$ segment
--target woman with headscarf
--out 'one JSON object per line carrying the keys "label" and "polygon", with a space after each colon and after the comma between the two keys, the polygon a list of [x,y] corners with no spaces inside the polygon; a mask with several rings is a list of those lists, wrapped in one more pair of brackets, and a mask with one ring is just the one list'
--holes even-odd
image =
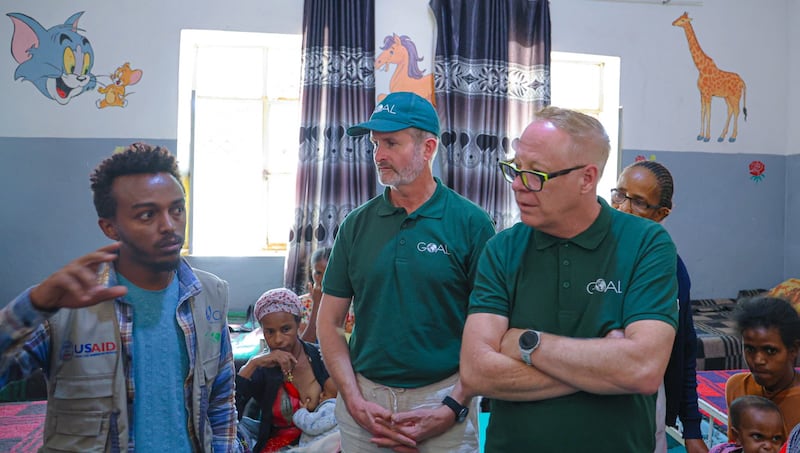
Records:
{"label": "woman with headscarf", "polygon": [[253,398],[261,410],[260,424],[256,443],[254,453],[275,452],[298,443],[301,432],[292,422],[292,416],[301,405],[301,401],[315,405],[322,388],[329,375],[323,363],[317,346],[303,341],[298,334],[302,310],[302,305],[296,293],[284,288],[265,291],[254,306],[254,314],[262,329],[270,352],[252,358],[239,370],[236,380],[236,397],[237,409],[241,417],[248,401]]}

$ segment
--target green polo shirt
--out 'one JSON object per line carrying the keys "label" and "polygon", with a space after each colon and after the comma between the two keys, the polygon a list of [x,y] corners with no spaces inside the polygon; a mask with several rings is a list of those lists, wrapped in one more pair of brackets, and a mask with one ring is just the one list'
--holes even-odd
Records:
{"label": "green polo shirt", "polygon": [[[575,338],[596,338],[640,320],[660,320],[677,328],[676,248],[667,232],[658,223],[614,210],[599,198],[602,208],[597,219],[586,231],[571,239],[559,239],[520,223],[490,239],[480,261],[474,289],[470,301],[469,313],[492,313],[508,317],[510,327],[533,329]],[[522,445],[530,445],[541,451],[643,452],[654,450],[655,395],[601,395],[579,392],[568,396],[533,402],[512,402],[493,400],[486,444],[486,452],[509,452]]]}
{"label": "green polo shirt", "polygon": [[351,358],[354,370],[371,380],[392,387],[415,388],[431,384],[454,374],[458,369],[461,340],[470,294],[479,256],[487,240],[494,235],[493,223],[485,211],[445,186],[436,178],[437,187],[431,198],[411,215],[390,203],[389,190],[349,213],[340,226],[323,281],[323,293],[342,298],[352,298],[356,322],[349,343]]}

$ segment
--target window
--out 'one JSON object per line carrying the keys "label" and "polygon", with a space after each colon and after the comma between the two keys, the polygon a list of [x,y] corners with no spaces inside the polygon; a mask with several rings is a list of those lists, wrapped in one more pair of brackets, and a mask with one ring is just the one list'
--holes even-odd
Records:
{"label": "window", "polygon": [[300,117],[299,85],[300,79],[301,39],[299,35],[285,35],[193,30],[182,30],[181,37],[178,156],[183,174],[188,174],[190,192],[189,251],[192,255],[217,256],[252,256],[285,252],[294,217],[295,185]]}
{"label": "window", "polygon": [[619,107],[620,61],[619,57],[558,52],[551,52],[551,105],[576,110],[597,118],[603,125],[610,139],[610,153],[605,169],[597,188],[597,193],[608,201],[610,196],[610,190],[615,187],[621,163],[619,153],[619,122],[620,114]]}
{"label": "window", "polygon": [[[300,118],[299,88],[300,84],[301,35],[286,35],[194,30],[182,30],[181,37],[179,80],[178,158],[189,190],[189,251],[192,255],[211,256],[253,256],[285,253],[290,229],[294,221],[295,186]],[[551,61],[552,105],[578,110],[596,117],[604,124],[611,140],[611,151],[606,169],[598,187],[598,194],[607,198],[615,184],[619,169],[618,148],[619,111],[619,58],[593,55],[553,52]]]}

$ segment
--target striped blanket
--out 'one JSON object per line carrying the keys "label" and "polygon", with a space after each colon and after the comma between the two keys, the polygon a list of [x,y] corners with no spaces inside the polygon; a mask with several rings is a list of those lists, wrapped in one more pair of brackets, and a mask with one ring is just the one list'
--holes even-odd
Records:
{"label": "striped blanket", "polygon": [[736,301],[732,299],[702,299],[700,300],[692,300],[693,319],[698,338],[697,351],[697,370],[722,370],[741,369],[746,367],[742,354],[741,336],[736,327],[735,322],[732,317]]}

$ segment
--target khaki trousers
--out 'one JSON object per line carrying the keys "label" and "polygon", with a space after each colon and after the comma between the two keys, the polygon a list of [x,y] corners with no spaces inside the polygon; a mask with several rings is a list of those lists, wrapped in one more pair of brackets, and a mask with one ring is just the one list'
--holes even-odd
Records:
{"label": "khaki trousers", "polygon": [[[375,403],[395,413],[420,408],[435,408],[440,407],[445,396],[449,395],[458,379],[458,374],[433,384],[414,389],[388,387],[373,382],[360,375],[356,376],[362,393],[365,399]],[[470,453],[479,452],[478,433],[478,415],[477,398],[472,398],[469,415],[464,422],[455,424],[447,431],[439,436],[427,440],[418,444],[417,447],[421,453],[445,452]],[[369,441],[374,436],[362,427],[350,416],[340,395],[337,399],[335,415],[341,432],[341,445],[343,453],[382,452],[391,452],[390,449],[380,448]]]}

